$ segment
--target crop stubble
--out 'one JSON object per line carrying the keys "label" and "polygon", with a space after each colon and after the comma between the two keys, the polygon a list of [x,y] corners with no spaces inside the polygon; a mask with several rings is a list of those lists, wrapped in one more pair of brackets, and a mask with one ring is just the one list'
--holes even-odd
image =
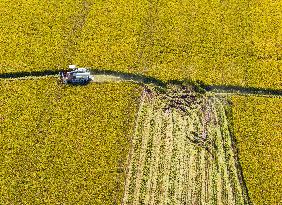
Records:
{"label": "crop stubble", "polygon": [[[213,96],[207,97],[204,103],[210,108],[205,111],[201,110],[199,106],[189,111],[190,115],[173,108],[169,110],[164,110],[166,102],[157,95],[151,95],[151,97],[147,94],[149,98],[144,98],[143,107],[142,109],[146,110],[139,120],[137,127],[138,132],[134,135],[135,149],[133,149],[133,156],[135,152],[139,157],[129,163],[129,169],[138,166],[138,172],[142,172],[143,175],[128,173],[126,183],[132,188],[125,191],[124,204],[226,204],[235,205],[248,203],[239,178],[239,173],[235,165],[234,154],[229,133],[227,119],[225,115],[225,99],[219,99]],[[210,112],[211,120],[206,122],[206,128],[203,124],[202,117],[208,113],[199,116],[199,112]],[[206,133],[207,141],[203,143],[198,143],[194,141],[196,136],[200,138],[202,133]],[[152,122],[148,133],[148,120]],[[139,153],[146,153],[148,157],[143,157]],[[140,190],[140,182],[144,188]],[[149,144],[144,147],[144,142]],[[142,134],[146,129],[146,133]]]}

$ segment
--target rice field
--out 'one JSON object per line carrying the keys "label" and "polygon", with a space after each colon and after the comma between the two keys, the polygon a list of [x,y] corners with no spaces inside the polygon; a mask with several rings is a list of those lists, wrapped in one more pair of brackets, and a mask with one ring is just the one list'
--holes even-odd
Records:
{"label": "rice field", "polygon": [[280,2],[267,0],[259,1],[231,1],[225,2],[216,0],[208,1],[169,1],[165,0],[153,1],[144,0],[140,1],[129,0],[121,1],[84,0],[74,1],[39,1],[35,0],[21,1],[5,1],[0,2],[0,27],[2,31],[0,35],[0,73],[43,70],[49,69],[56,70],[64,68],[69,64],[76,64],[80,66],[117,70],[154,76],[163,80],[191,78],[195,80],[201,80],[209,84],[238,85],[278,89],[282,89],[281,72],[281,57],[282,53],[281,40],[281,14],[282,8]]}
{"label": "rice field", "polygon": [[0,73],[20,72],[25,71],[56,70],[62,69],[73,62],[75,47],[79,35],[88,11],[89,6],[86,1],[80,0],[72,1],[74,0],[50,0],[46,1],[32,0],[16,0],[9,1],[5,0],[1,0],[0,5],[0,26],[1,30],[0,37]]}
{"label": "rice field", "polygon": [[190,78],[204,81],[209,84],[216,84],[248,86],[281,89],[281,57],[282,53],[281,46],[281,14],[282,8],[279,1],[231,1],[226,2],[220,1],[169,1],[165,0],[155,1],[139,1],[128,0],[124,1],[99,1],[92,7],[85,25],[82,30],[81,39],[78,44],[79,50],[75,62],[84,66],[95,67],[147,74],[164,80]]}
{"label": "rice field", "polygon": [[254,204],[269,204],[278,205],[282,203],[282,158],[280,157],[282,153],[282,123],[281,119],[282,113],[282,98],[269,98],[249,96],[250,97],[235,96],[231,98],[233,103],[232,109],[233,111],[234,131],[236,136],[239,153],[240,162],[242,166],[243,171],[250,198]]}
{"label": "rice field", "polygon": [[[141,89],[133,84],[120,82],[100,84],[101,79],[85,87],[75,86],[58,86],[55,79],[47,78],[39,80],[33,79],[0,81],[0,204],[54,204],[58,203],[75,204],[177,204],[250,204],[248,196],[253,204],[282,204],[281,149],[281,98],[233,97],[231,105],[226,98],[209,95],[190,94],[180,99],[175,99],[172,93],[156,95],[145,88],[142,98],[134,131],[134,121],[138,108]],[[51,0],[47,1],[31,0],[0,0],[0,74],[50,70],[60,70],[71,64],[88,67],[137,73],[155,77],[159,80],[189,79],[202,81],[209,84],[282,89],[282,23],[282,1],[260,0],[241,1],[195,0],[157,0],[148,1],[86,0]],[[109,77],[108,81],[118,80]]]}
{"label": "rice field", "polygon": [[[153,94],[144,92],[138,113],[137,123],[133,137],[131,153],[129,159],[123,204],[224,204],[229,205],[236,204],[249,204],[247,197],[245,188],[242,182],[242,176],[239,168],[233,140],[231,136],[226,114],[225,113],[226,99],[220,99],[214,96],[204,97],[203,95],[201,101],[186,107],[186,114],[177,109],[167,107],[168,102],[160,97]],[[193,99],[193,94],[187,98]]]}
{"label": "rice field", "polygon": [[138,106],[140,94],[140,88],[130,83],[124,83],[90,84],[86,86],[68,87],[58,86],[55,78],[48,78],[37,80],[0,81],[0,204],[116,204],[120,204],[123,194],[123,187],[125,176],[126,160],[130,147],[131,138],[135,117],[135,112]]}

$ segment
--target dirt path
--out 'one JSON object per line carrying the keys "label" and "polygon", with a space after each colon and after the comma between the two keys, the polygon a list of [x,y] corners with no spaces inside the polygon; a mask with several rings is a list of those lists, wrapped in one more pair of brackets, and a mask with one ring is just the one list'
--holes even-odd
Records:
{"label": "dirt path", "polygon": [[[165,88],[169,83],[160,80],[153,77],[148,76],[140,74],[127,73],[123,72],[107,70],[92,69],[90,67],[91,73],[94,76],[93,83],[115,82],[128,81],[144,85],[145,84],[152,84],[153,86],[157,86]],[[253,95],[265,97],[282,97],[282,90],[280,89],[274,90],[276,89],[261,88],[245,87],[233,85],[206,85],[202,88],[207,91],[207,94],[222,96],[229,95]],[[0,74],[0,80],[18,80],[33,79],[37,79],[49,77],[54,77],[59,78],[58,71],[52,70],[47,70],[43,71],[22,72],[12,73],[6,73]]]}
{"label": "dirt path", "polygon": [[92,79],[92,83],[96,83],[99,82],[97,83],[110,82],[115,82],[126,81],[126,79],[124,79],[120,76],[108,75],[104,75],[100,74],[102,75],[95,75],[93,81]]}

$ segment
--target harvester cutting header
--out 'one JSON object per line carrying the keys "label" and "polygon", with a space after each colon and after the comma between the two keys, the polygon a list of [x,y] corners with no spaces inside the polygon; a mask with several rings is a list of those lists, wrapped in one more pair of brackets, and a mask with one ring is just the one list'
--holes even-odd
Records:
{"label": "harvester cutting header", "polygon": [[88,69],[84,68],[76,68],[76,66],[74,65],[69,65],[69,70],[67,71],[63,71],[59,73],[60,75],[60,79],[62,83],[67,84],[85,84],[89,82],[93,79],[93,77]]}

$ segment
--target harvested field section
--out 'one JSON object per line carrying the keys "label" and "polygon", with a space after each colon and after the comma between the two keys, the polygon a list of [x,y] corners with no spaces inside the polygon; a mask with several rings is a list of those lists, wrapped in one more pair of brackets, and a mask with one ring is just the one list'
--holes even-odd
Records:
{"label": "harvested field section", "polygon": [[138,86],[129,83],[111,84],[90,84],[86,86],[58,86],[54,77],[45,79],[31,80],[0,81],[0,195],[0,204],[94,204],[109,205],[121,203],[125,178],[126,158],[130,149],[130,137],[133,132],[135,114],[141,91]]}
{"label": "harvested field section", "polygon": [[[235,162],[235,154],[233,150],[233,146],[228,128],[228,122],[225,113],[226,99],[220,99],[212,96],[208,97],[197,95],[193,98],[194,93],[188,93],[188,98],[196,100],[189,106],[183,105],[182,109],[187,109],[185,113],[176,107],[172,108],[172,103],[173,99],[167,96],[169,92],[165,94],[158,94],[154,92],[145,92],[139,117],[136,132],[133,137],[133,144],[129,167],[131,171],[127,172],[126,186],[123,204],[180,204],[209,204],[214,205],[218,204],[231,205],[248,204],[240,178],[240,173],[237,169]],[[181,93],[178,89],[176,93]]]}

